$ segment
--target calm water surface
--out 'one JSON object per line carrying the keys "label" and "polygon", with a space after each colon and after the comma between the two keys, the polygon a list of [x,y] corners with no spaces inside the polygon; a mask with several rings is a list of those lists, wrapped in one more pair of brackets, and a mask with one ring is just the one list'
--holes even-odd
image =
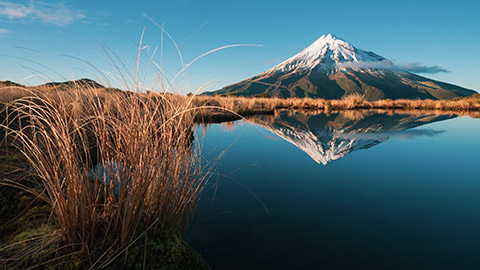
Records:
{"label": "calm water surface", "polygon": [[204,196],[190,236],[190,242],[204,257],[213,269],[480,269],[480,119],[447,115],[426,115],[374,113],[350,113],[315,114],[280,112],[275,116],[263,116],[233,123],[202,126],[196,130],[206,159],[211,160],[227,149],[218,166],[217,174],[211,179],[213,183]]}

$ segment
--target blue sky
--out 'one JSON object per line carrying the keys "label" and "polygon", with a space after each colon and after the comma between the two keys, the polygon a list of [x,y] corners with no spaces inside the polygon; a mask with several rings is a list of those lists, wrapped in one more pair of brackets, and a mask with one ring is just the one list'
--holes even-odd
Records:
{"label": "blue sky", "polygon": [[429,66],[439,66],[449,71],[432,74],[420,74],[427,77],[456,84],[479,91],[480,87],[480,15],[480,2],[471,0],[443,1],[283,1],[199,1],[191,0],[147,1],[141,0],[125,2],[119,1],[16,1],[0,0],[0,80],[12,80],[30,85],[48,81],[87,77],[106,83],[101,72],[113,86],[123,85],[117,68],[128,70],[123,73],[135,76],[138,45],[142,32],[145,27],[140,76],[149,86],[154,79],[146,66],[153,69],[157,64],[170,80],[183,68],[174,44],[167,37],[156,24],[163,26],[180,48],[184,65],[204,53],[219,47],[232,44],[257,44],[263,46],[246,46],[229,48],[209,54],[188,67],[185,74],[179,77],[173,87],[178,92],[194,91],[204,84],[209,83],[205,90],[214,90],[257,74],[301,51],[323,34],[332,33],[361,49],[372,51],[398,63],[416,63]]}

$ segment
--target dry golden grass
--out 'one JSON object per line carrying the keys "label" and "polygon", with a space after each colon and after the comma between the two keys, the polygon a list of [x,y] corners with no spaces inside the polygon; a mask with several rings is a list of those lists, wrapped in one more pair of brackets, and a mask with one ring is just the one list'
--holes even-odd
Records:
{"label": "dry golden grass", "polygon": [[[448,111],[464,112],[467,111],[480,111],[480,94],[464,98],[456,98],[449,100],[406,100],[408,99],[369,101],[365,100],[364,96],[357,94],[349,95],[339,100],[332,100],[305,98],[289,98],[285,99],[277,98],[232,96],[204,96],[200,95],[186,96],[176,94],[149,92],[146,94],[138,94],[136,95],[157,98],[164,97],[170,100],[176,100],[176,102],[185,102],[196,108],[196,114],[197,120],[215,121],[217,117],[219,121],[224,120],[242,118],[239,116],[246,116],[261,113],[273,113],[274,110],[279,109],[324,110],[328,111],[335,110],[378,109],[413,110],[411,109],[425,110]],[[25,94],[17,87],[5,87],[0,89],[0,100],[7,101]],[[56,95],[64,95],[64,91],[57,91],[54,89],[45,88],[40,90],[47,93],[51,96]],[[103,89],[94,89],[98,95],[105,95],[109,93]]]}
{"label": "dry golden grass", "polygon": [[[304,98],[290,98],[286,99],[272,98],[227,97],[222,97],[196,96],[194,102],[198,105],[208,105],[224,108],[238,113],[244,115],[252,114],[256,111],[272,111],[276,109],[297,109],[324,110],[328,111],[335,110],[375,109],[416,110],[429,110],[444,111],[469,112],[480,111],[480,95],[477,94],[471,97],[461,98],[457,98],[449,100],[407,100],[403,99],[395,100],[384,100],[369,102],[362,95],[354,94],[346,97],[340,100],[331,100]],[[207,115],[219,110],[212,109],[204,112]]]}
{"label": "dry golden grass", "polygon": [[[193,143],[193,130],[195,109],[192,100],[181,96],[168,94],[150,95],[127,92],[107,92],[78,85],[69,91],[57,92],[21,88],[22,95],[3,95],[8,101],[3,112],[8,111],[3,127],[9,130],[9,134],[30,165],[32,173],[44,189],[44,193],[37,195],[51,206],[54,223],[58,229],[54,235],[58,237],[56,242],[68,247],[73,252],[81,252],[94,261],[100,256],[91,252],[113,248],[119,252],[102,257],[103,263],[107,263],[124,251],[142,234],[160,230],[169,234],[182,234],[189,223],[205,184],[207,174],[202,171],[199,152]],[[139,232],[140,226],[149,230]]]}

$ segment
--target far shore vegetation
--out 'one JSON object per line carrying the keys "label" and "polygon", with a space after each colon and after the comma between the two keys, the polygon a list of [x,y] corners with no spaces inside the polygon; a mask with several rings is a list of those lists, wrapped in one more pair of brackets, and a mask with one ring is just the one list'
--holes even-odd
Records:
{"label": "far shore vegetation", "polygon": [[349,95],[339,100],[300,98],[283,99],[260,96],[255,97],[186,95],[150,91],[142,92],[123,91],[113,88],[106,88],[87,79],[74,82],[28,87],[11,82],[0,82],[0,115],[1,119],[0,172],[0,267],[6,269],[25,269],[38,267],[64,269],[125,269],[209,269],[202,258],[186,243],[184,236],[195,213],[198,201],[205,188],[210,171],[209,164],[202,164],[201,150],[194,142],[194,124],[228,121],[259,114],[273,114],[279,109],[321,111],[327,113],[340,110],[385,110],[393,112],[409,111],[479,116],[480,112],[480,94],[447,100],[388,100],[368,101],[360,94]]}
{"label": "far shore vegetation", "polygon": [[[440,113],[450,112],[460,115],[477,115],[480,111],[480,93],[475,94],[469,97],[458,97],[451,99],[434,100],[430,99],[388,99],[369,101],[361,94],[350,94],[341,99],[331,100],[316,98],[284,98],[270,97],[264,94],[252,96],[240,96],[236,94],[228,94],[212,96],[189,93],[185,95],[153,91],[146,91],[135,95],[156,98],[160,97],[184,102],[195,108],[194,118],[196,122],[219,122],[239,119],[243,117],[258,114],[269,114],[279,109],[300,110],[322,110],[326,112],[344,110],[374,110],[407,111],[419,110]],[[16,98],[28,95],[26,89],[39,91],[56,95],[76,85],[88,86],[96,91],[108,93],[124,91],[118,89],[106,87],[87,79],[60,83],[50,83],[35,87],[28,87],[9,81],[0,82],[0,102],[6,103]]]}
{"label": "far shore vegetation", "polygon": [[[455,113],[459,115],[477,115],[480,111],[480,94],[475,94],[470,97],[459,97],[447,100],[409,100],[407,99],[368,101],[361,94],[353,94],[338,100],[331,100],[307,98],[287,98],[287,99],[263,97],[264,96],[246,97],[233,95],[221,96],[195,96],[195,103],[201,106],[209,106],[213,108],[223,108],[221,109],[215,109],[205,110],[199,115],[209,121],[224,120],[230,118],[239,119],[243,116],[272,113],[276,110],[280,109],[299,110],[321,110],[326,112],[346,110],[378,110],[401,111],[429,111],[435,113]],[[235,114],[229,113],[230,112],[235,112]]]}

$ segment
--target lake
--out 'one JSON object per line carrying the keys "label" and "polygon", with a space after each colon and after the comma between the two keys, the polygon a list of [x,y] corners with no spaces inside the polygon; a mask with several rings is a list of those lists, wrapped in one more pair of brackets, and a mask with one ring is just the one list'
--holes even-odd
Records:
{"label": "lake", "polygon": [[225,151],[219,160],[207,191],[203,195],[197,216],[187,237],[196,250],[200,252],[213,269],[480,269],[480,119],[463,116],[417,113],[363,112],[325,113],[280,111],[273,115],[258,116],[235,122],[197,127],[197,142],[202,144],[205,161],[212,161]]}

